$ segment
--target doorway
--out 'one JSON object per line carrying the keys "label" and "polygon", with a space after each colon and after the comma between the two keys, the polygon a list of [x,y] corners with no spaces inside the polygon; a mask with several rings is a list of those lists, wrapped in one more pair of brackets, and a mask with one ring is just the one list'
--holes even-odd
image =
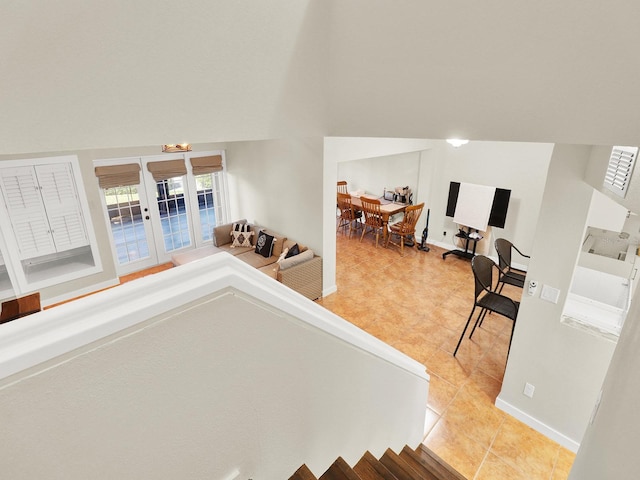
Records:
{"label": "doorway", "polygon": [[[228,220],[228,205],[222,152],[203,153],[105,160],[95,162],[102,192],[103,209],[110,233],[110,238],[117,274],[120,276],[170,261],[171,255],[178,251],[197,247],[211,241],[213,227]],[[135,172],[126,179],[116,178],[109,181],[103,178],[115,171],[128,170]]]}

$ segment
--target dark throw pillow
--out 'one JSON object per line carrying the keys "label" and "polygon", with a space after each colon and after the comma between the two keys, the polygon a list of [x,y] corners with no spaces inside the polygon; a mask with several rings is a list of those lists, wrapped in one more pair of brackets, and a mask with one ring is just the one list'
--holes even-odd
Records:
{"label": "dark throw pillow", "polygon": [[285,258],[289,258],[293,256],[297,255],[300,253],[298,244],[296,243],[290,248],[285,257]]}
{"label": "dark throw pillow", "polygon": [[266,258],[268,258],[272,255],[273,245],[277,239],[271,235],[270,235],[263,231],[260,231],[256,243],[255,252],[261,255]]}

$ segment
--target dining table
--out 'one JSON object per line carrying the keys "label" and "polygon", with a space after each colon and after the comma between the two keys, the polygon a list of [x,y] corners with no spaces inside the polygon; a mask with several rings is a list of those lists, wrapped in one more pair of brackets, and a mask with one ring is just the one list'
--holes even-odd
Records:
{"label": "dining table", "polygon": [[[398,203],[382,199],[378,197],[366,195],[362,195],[362,197],[381,200],[380,210],[383,222],[383,240],[386,240],[388,233],[388,229],[387,227],[389,219],[392,215],[403,212],[407,206],[406,204]],[[352,196],[351,197],[353,209],[362,210],[361,196]]]}

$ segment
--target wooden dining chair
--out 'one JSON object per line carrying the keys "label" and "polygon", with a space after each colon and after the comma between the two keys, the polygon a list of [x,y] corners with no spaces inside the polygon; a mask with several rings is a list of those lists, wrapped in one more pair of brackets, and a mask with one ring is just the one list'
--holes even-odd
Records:
{"label": "wooden dining chair", "polygon": [[41,309],[40,292],[35,292],[35,293],[22,297],[2,302],[0,314],[0,324],[34,313],[39,312]]}
{"label": "wooden dining chair", "polygon": [[341,229],[349,228],[349,237],[350,239],[353,230],[361,227],[362,211],[356,210],[353,206],[351,196],[348,194],[337,192],[337,201],[340,212],[338,219],[336,233]]}
{"label": "wooden dining chair", "polygon": [[[409,237],[415,235],[416,226],[424,207],[424,203],[406,207],[403,218],[400,222],[389,225],[389,233],[384,247],[388,247],[389,243],[399,247],[401,256],[404,256],[404,250],[405,240]],[[399,237],[399,243],[395,243],[391,239],[393,235]]]}
{"label": "wooden dining chair", "polygon": [[348,193],[347,188],[347,181],[338,181],[337,184],[337,192],[340,193],[346,194]]}
{"label": "wooden dining chair", "polygon": [[375,233],[376,243],[376,249],[378,246],[380,233],[382,232],[385,225],[383,219],[380,208],[381,204],[379,199],[375,199],[363,197],[359,197],[362,205],[362,210],[364,214],[364,221],[362,234],[360,240],[361,243],[368,229],[370,233]]}

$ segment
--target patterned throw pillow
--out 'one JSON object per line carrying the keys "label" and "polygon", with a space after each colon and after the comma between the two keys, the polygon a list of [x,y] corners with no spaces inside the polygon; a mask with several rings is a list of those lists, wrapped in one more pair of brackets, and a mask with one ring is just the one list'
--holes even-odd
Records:
{"label": "patterned throw pillow", "polygon": [[261,255],[266,258],[269,258],[271,255],[273,250],[273,246],[277,239],[271,235],[267,234],[265,231],[261,230],[258,235],[256,243],[255,252]]}
{"label": "patterned throw pillow", "polygon": [[233,238],[231,248],[238,247],[252,247],[251,239],[254,234],[255,233],[251,231],[247,232],[241,231],[232,231],[231,234]]}
{"label": "patterned throw pillow", "polygon": [[232,237],[234,233],[235,232],[249,232],[250,230],[250,225],[247,223],[233,223],[231,233]]}

